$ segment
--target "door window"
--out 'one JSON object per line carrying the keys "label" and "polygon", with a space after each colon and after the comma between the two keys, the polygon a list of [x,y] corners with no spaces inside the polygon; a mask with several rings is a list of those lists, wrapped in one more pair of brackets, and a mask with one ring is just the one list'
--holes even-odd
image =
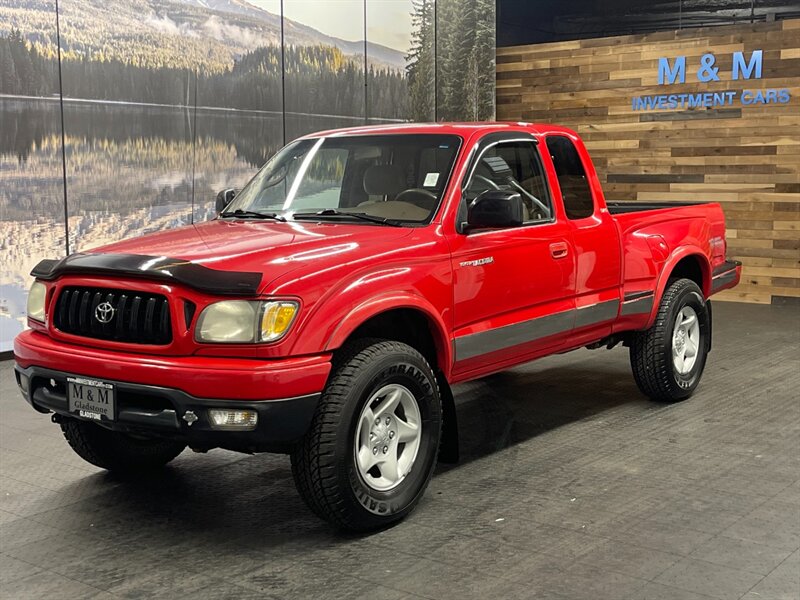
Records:
{"label": "door window", "polygon": [[519,193],[523,201],[526,223],[550,220],[553,213],[545,175],[542,166],[535,143],[528,141],[511,141],[495,144],[482,153],[467,185],[463,196],[467,204],[487,190],[500,190]]}
{"label": "door window", "polygon": [[558,135],[546,137],[546,144],[554,165],[567,217],[572,220],[590,217],[594,212],[594,205],[591,190],[582,161],[572,141],[568,137]]}

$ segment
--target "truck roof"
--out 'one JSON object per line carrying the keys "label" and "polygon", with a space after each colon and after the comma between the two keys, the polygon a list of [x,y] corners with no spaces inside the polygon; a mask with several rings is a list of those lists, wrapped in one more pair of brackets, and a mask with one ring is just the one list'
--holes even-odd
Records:
{"label": "truck roof", "polygon": [[539,134],[549,131],[571,132],[571,130],[558,126],[540,123],[516,122],[442,122],[440,123],[402,123],[380,124],[327,130],[311,133],[302,137],[307,138],[338,136],[350,136],[376,134],[429,134],[433,133],[457,135],[466,138],[477,132],[522,130]]}

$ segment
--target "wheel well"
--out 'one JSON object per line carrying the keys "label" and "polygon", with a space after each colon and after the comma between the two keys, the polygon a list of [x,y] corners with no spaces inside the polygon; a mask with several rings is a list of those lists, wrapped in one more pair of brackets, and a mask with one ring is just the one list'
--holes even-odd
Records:
{"label": "wheel well", "polygon": [[348,336],[347,342],[365,338],[378,338],[397,341],[407,344],[420,352],[434,369],[440,368],[439,357],[436,346],[436,342],[427,316],[422,312],[412,309],[393,309],[372,317],[362,324]]}
{"label": "wheel well", "polygon": [[674,279],[685,278],[695,282],[701,290],[706,291],[707,287],[705,284],[706,278],[705,270],[701,258],[697,255],[691,255],[683,258],[675,265],[670,274],[670,279]]}
{"label": "wheel well", "polygon": [[432,367],[438,382],[443,412],[442,435],[439,452],[439,461],[449,463],[458,462],[458,433],[454,399],[448,382],[444,374],[445,354],[437,347],[437,343],[446,343],[437,339],[433,325],[423,312],[409,308],[399,308],[384,312],[370,318],[354,330],[348,337],[345,344],[364,338],[377,338],[398,341],[409,345],[421,353]]}

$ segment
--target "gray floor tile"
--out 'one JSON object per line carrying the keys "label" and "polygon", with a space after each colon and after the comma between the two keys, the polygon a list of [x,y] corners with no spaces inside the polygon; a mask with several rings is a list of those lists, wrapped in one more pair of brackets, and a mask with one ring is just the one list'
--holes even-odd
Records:
{"label": "gray floor tile", "polygon": [[263,598],[267,600],[304,598],[399,599],[696,600],[745,597],[751,600],[800,598],[800,407],[796,390],[800,388],[800,312],[795,308],[718,303],[715,308],[715,346],[696,396],[686,402],[666,406],[645,400],[633,384],[626,350],[584,351],[549,358],[485,379],[455,387],[462,457],[460,464],[439,466],[425,498],[404,524],[366,536],[341,535],[314,517],[303,505],[293,486],[287,456],[248,456],[217,450],[201,455],[185,452],[164,473],[137,480],[122,480],[83,462],[66,445],[58,427],[30,409],[18,396],[9,363],[0,363],[0,598]]}
{"label": "gray floor tile", "polygon": [[792,553],[785,550],[750,541],[731,538],[724,535],[720,535],[710,540],[695,550],[690,556],[711,563],[731,568],[750,571],[766,576]]}
{"label": "gray floor tile", "polygon": [[800,552],[796,552],[750,590],[744,597],[747,600],[797,600],[800,596]]}
{"label": "gray floor tile", "polygon": [[763,577],[752,572],[715,565],[698,559],[682,559],[656,578],[657,582],[681,589],[722,599],[738,598],[752,588]]}

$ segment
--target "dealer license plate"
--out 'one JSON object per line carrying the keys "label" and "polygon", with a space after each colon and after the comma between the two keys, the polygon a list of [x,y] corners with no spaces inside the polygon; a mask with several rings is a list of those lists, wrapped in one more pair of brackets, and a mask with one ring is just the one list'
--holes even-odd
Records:
{"label": "dealer license plate", "polygon": [[96,380],[77,377],[67,377],[68,411],[83,418],[97,420],[115,420],[115,405],[114,388],[112,384]]}

